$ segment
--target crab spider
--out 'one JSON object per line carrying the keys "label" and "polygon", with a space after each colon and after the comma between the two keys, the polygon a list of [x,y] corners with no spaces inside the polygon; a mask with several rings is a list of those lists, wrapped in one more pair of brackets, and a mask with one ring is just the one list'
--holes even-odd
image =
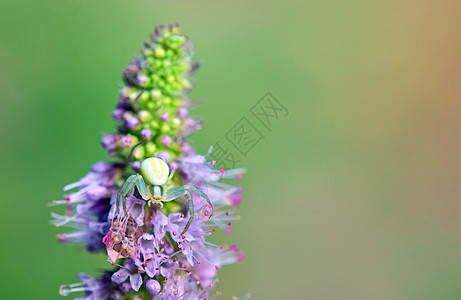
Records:
{"label": "crab spider", "polygon": [[206,199],[206,200],[212,208],[212,204],[206,194],[201,191],[196,187],[192,185],[184,185],[173,189],[173,185],[164,187],[165,184],[170,181],[174,174],[174,172],[169,173],[169,167],[164,161],[156,157],[152,157],[143,160],[140,166],[140,172],[136,174],[129,176],[125,182],[121,187],[117,195],[116,208],[117,212],[119,212],[119,204],[120,196],[122,196],[123,209],[126,216],[128,216],[126,209],[126,197],[130,196],[134,191],[134,187],[136,187],[141,197],[147,202],[149,206],[154,203],[163,208],[163,202],[168,202],[176,199],[187,194],[189,207],[190,217],[181,235],[182,235],[186,232],[190,225],[194,216],[194,208],[191,191],[195,192]]}

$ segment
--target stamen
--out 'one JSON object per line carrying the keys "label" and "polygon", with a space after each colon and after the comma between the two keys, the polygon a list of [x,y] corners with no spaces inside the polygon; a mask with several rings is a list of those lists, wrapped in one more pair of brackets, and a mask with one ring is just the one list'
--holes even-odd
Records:
{"label": "stamen", "polygon": [[63,190],[66,191],[70,190],[77,187],[81,184],[79,180],[78,182],[73,183],[66,186],[65,186]]}
{"label": "stamen", "polygon": [[204,242],[205,244],[215,247],[222,249],[223,247],[223,245],[219,245],[205,241]]}
{"label": "stamen", "polygon": [[85,291],[89,290],[82,284],[84,283],[74,283],[76,284],[65,285],[61,285],[59,289],[59,294],[63,296],[68,296],[70,293],[75,292]]}
{"label": "stamen", "polygon": [[61,221],[53,220],[51,223],[57,227],[59,227],[65,225],[70,222],[75,220],[78,219],[78,215],[76,213],[74,216],[70,217],[63,217]]}

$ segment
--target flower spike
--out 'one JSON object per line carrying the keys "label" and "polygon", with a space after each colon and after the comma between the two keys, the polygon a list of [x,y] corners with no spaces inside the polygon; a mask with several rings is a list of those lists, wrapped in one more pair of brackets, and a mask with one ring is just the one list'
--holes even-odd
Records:
{"label": "flower spike", "polygon": [[79,283],[62,285],[58,293],[64,296],[74,293],[85,293],[80,299],[112,299],[137,298],[158,300],[169,299],[213,299],[222,293],[213,291],[217,282],[217,274],[225,265],[243,261],[244,255],[236,245],[229,246],[209,242],[209,238],[218,228],[229,234],[232,223],[240,218],[233,213],[241,200],[241,188],[221,181],[225,179],[240,179],[245,172],[242,168],[230,170],[216,169],[216,162],[207,160],[212,148],[204,155],[197,154],[188,141],[188,136],[201,127],[202,123],[190,116],[188,109],[200,101],[190,101],[187,94],[192,87],[190,76],[197,71],[200,64],[192,61],[192,45],[190,39],[179,31],[178,24],[157,27],[140,52],[140,56],[133,59],[123,73],[124,84],[121,88],[117,105],[112,115],[117,124],[117,132],[105,134],[101,140],[102,147],[107,151],[111,162],[96,162],[82,179],[63,188],[66,193],[62,199],[50,202],[51,206],[65,205],[65,214],[52,213],[52,224],[59,228],[68,227],[74,231],[57,234],[57,240],[62,243],[83,244],[92,252],[106,251],[108,259],[113,268],[94,278],[82,273],[78,274]]}

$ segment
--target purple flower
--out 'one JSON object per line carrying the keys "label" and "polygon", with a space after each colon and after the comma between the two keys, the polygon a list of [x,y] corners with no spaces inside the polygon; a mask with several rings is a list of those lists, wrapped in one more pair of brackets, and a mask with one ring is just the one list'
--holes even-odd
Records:
{"label": "purple flower", "polygon": [[116,290],[116,286],[111,282],[109,273],[105,273],[102,277],[98,279],[94,279],[83,272],[78,274],[79,283],[66,285],[62,285],[59,290],[60,295],[66,296],[74,292],[85,292],[85,297],[80,297],[77,299],[84,300],[107,299],[120,299],[120,297],[123,297],[121,292]]}
{"label": "purple flower", "polygon": [[115,149],[120,139],[120,135],[116,134],[107,134],[103,136],[101,140],[101,143],[104,149],[108,151],[113,150]]}
{"label": "purple flower", "polygon": [[159,240],[159,241],[163,239],[166,233],[166,226],[168,223],[168,219],[160,210],[156,210],[154,213],[151,223],[153,227],[153,231],[155,238]]}
{"label": "purple flower", "polygon": [[130,85],[138,85],[139,83],[137,76],[138,76],[138,72],[144,67],[145,63],[142,59],[138,58],[134,58],[130,64],[129,64],[124,73],[124,78],[126,82]]}
{"label": "purple flower", "polygon": [[179,168],[183,174],[183,176],[185,183],[204,187],[201,189],[206,189],[206,193],[214,205],[213,218],[210,220],[212,224],[223,229],[226,233],[230,233],[232,221],[237,220],[238,216],[233,216],[232,210],[226,207],[233,205],[237,206],[240,202],[241,187],[236,187],[229,184],[220,182],[220,178],[235,178],[236,176],[240,176],[247,171],[244,169],[238,169],[228,170],[224,172],[214,169],[213,164],[206,161],[206,156],[194,155],[190,156],[186,156],[179,159]]}
{"label": "purple flower", "polygon": [[112,275],[111,279],[114,283],[118,284],[122,283],[128,279],[129,277],[131,286],[134,291],[139,291],[143,281],[142,282],[142,277],[138,269],[132,260],[129,260],[125,265]]}
{"label": "purple flower", "polygon": [[239,206],[242,199],[241,194],[241,187],[237,187],[237,189],[236,193],[231,194],[230,197],[230,202],[232,206],[237,207]]}
{"label": "purple flower", "polygon": [[108,199],[113,190],[114,178],[118,175],[119,171],[118,165],[99,162],[93,165],[90,172],[84,177],[77,182],[69,185],[64,188],[66,191],[78,188],[78,191],[66,195],[64,200],[56,200],[50,203],[50,205],[67,205],[67,211],[63,216],[52,212],[53,221],[51,223],[57,227],[68,226],[77,230],[69,233],[57,234],[58,241],[62,243],[73,243],[77,244],[84,243],[90,251],[97,251],[103,249],[103,245],[101,239],[109,225],[106,221],[106,217],[109,210]]}
{"label": "purple flower", "polygon": [[180,144],[180,150],[184,153],[185,153],[186,156],[193,156],[195,153],[193,149],[191,148],[189,144],[184,142]]}
{"label": "purple flower", "polygon": [[196,121],[191,118],[187,117],[186,116],[183,120],[184,124],[183,129],[180,135],[183,136],[187,136],[191,134],[197,130],[201,128],[202,122],[200,121]]}
{"label": "purple flower", "polygon": [[117,121],[122,121],[124,116],[125,110],[124,110],[120,108],[116,108],[113,112],[112,114],[113,118]]}
{"label": "purple flower", "polygon": [[195,280],[190,276],[186,276],[176,275],[171,277],[164,283],[164,287],[162,291],[156,295],[153,296],[152,299],[157,300],[168,300],[191,299],[202,299],[207,298],[210,290],[214,288],[216,280],[212,283],[206,286]]}
{"label": "purple flower", "polygon": [[121,138],[121,143],[122,147],[129,147],[132,143],[132,138],[128,135],[126,135]]}

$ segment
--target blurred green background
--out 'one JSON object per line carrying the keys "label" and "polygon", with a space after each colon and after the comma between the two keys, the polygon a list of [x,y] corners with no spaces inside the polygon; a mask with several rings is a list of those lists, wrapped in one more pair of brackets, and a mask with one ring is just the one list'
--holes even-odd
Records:
{"label": "blurred green background", "polygon": [[194,146],[202,153],[218,139],[225,143],[224,134],[243,116],[252,117],[248,110],[269,90],[289,109],[289,116],[274,122],[270,132],[261,128],[266,137],[241,162],[249,171],[242,181],[245,196],[239,209],[241,221],[235,223],[232,235],[222,237],[227,243],[238,243],[248,256],[244,263],[221,268],[219,289],[225,299],[251,292],[254,299],[461,299],[461,160],[460,156],[461,104],[461,1],[304,1],[228,1],[78,0],[40,1],[0,0],[0,68],[2,165],[0,223],[2,242],[0,249],[2,299],[61,299],[57,292],[60,284],[76,282],[76,273],[82,271],[94,275],[98,270],[109,267],[104,254],[89,254],[82,248],[58,244],[55,239],[56,229],[48,225],[51,209],[46,206],[47,202],[61,197],[63,186],[82,177],[94,161],[106,159],[99,143],[101,134],[115,130],[110,114],[116,103],[122,72],[156,25],[179,22],[182,31],[192,37],[197,60],[203,61],[191,99],[204,98],[208,101],[191,112],[206,121],[202,130],[193,135]]}

